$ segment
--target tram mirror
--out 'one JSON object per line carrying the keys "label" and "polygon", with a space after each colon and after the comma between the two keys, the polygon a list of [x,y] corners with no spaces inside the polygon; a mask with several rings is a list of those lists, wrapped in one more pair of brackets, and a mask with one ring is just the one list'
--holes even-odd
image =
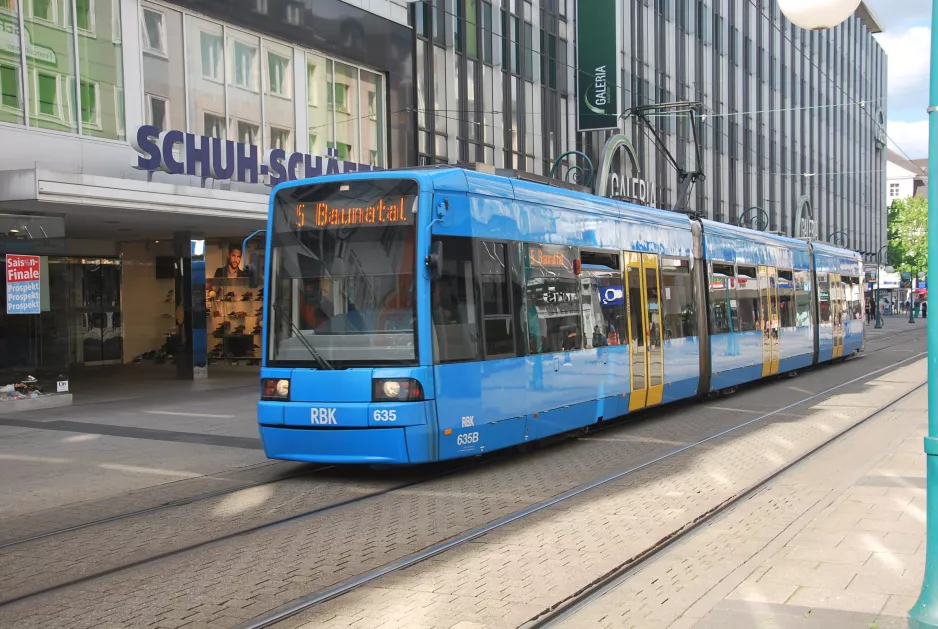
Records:
{"label": "tram mirror", "polygon": [[441,240],[437,240],[432,243],[430,252],[426,259],[426,263],[430,271],[431,279],[438,280],[442,276],[443,256],[443,244]]}
{"label": "tram mirror", "polygon": [[248,281],[249,287],[253,289],[258,287],[259,281],[260,257],[258,253],[252,253],[248,264],[245,269],[248,274]]}

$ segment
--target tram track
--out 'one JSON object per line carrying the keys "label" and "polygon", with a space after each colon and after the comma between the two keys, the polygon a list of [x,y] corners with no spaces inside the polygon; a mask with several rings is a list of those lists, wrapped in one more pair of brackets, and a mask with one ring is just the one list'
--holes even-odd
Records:
{"label": "tram track", "polygon": [[[334,469],[335,465],[322,465],[298,472],[285,475],[271,480],[240,484],[236,486],[218,490],[200,493],[160,503],[155,505],[114,514],[79,523],[0,542],[0,551],[13,547],[47,538],[70,533],[88,528],[153,514],[163,511],[194,504],[203,501],[224,497],[248,490],[264,487],[291,480],[314,475],[325,470]],[[916,332],[915,329],[884,336],[881,336],[867,343],[883,341]],[[855,358],[893,348],[888,345],[877,349],[867,349]],[[606,423],[602,427],[615,425],[615,420]],[[653,408],[645,412],[658,412],[662,408]],[[762,381],[758,381],[743,386],[759,385]],[[855,357],[848,355],[847,359]],[[591,429],[598,430],[599,426]],[[693,399],[689,403],[696,403]],[[662,407],[668,409],[673,406]]]}
{"label": "tram track", "polygon": [[[453,550],[504,527],[578,496],[688,452],[703,445],[805,404],[822,398],[844,388],[926,356],[928,352],[920,352],[886,366],[813,394],[722,431],[677,448],[651,460],[628,467],[535,504],[389,563],[323,590],[318,591],[277,608],[250,621],[237,625],[235,629],[264,629],[275,626],[318,605],[345,595],[367,584]],[[691,523],[691,529],[697,528],[753,493],[792,466],[833,442],[848,432],[907,397],[912,391],[873,410],[869,416],[820,444],[767,478],[760,481],[731,500],[718,506],[712,513]],[[648,551],[657,553],[664,549],[673,537]],[[617,575],[609,579],[622,579]]]}
{"label": "tram track", "polygon": [[926,386],[925,382],[896,399],[877,408],[868,416],[842,430],[732,497],[716,506],[672,535],[584,587],[573,595],[519,627],[519,629],[548,629],[560,626],[578,612],[624,582],[678,544],[729,512],[739,504],[760,492],[781,476],[816,454],[831,446],[851,432],[879,416]]}
{"label": "tram track", "polygon": [[[150,553],[130,561],[115,561],[110,566],[90,572],[83,566],[80,578],[64,578],[57,581],[43,580],[44,587],[34,587],[20,592],[0,602],[0,608],[6,607],[45,595],[53,594],[92,581],[103,579],[116,573],[130,572],[134,569],[196,552],[211,546],[223,547],[226,542],[230,543],[240,539],[245,539],[250,535],[272,530],[277,527],[319,516],[325,517],[356,505],[360,505],[369,500],[379,499],[397,493],[407,494],[421,486],[426,486],[447,476],[458,475],[472,468],[478,468],[509,457],[513,454],[512,449],[493,453],[482,458],[465,460],[454,464],[440,473],[439,468],[435,468],[437,473],[428,475],[419,475],[408,481],[387,486],[377,491],[365,493],[342,500],[327,501],[318,507],[301,511],[285,517],[275,518],[252,527],[244,527],[219,536],[208,536],[197,543],[180,545],[158,553]],[[631,416],[631,420],[643,421],[653,423],[659,415],[671,413],[698,403],[693,400],[654,409],[636,416]],[[873,375],[900,365],[916,357],[909,357],[877,370],[870,372],[804,399],[786,407],[796,406]],[[154,517],[160,514],[166,509],[190,507],[213,498],[206,496],[195,496],[190,499],[181,500],[182,504],[148,510],[141,517]],[[619,420],[609,421],[591,428],[590,433],[595,434],[596,432],[623,426],[625,422]],[[739,429],[744,426],[781,412],[784,409],[776,409],[749,422],[735,426],[730,431]],[[527,512],[520,511],[513,514],[510,521],[514,521],[545,507],[541,506],[537,509],[529,507]],[[243,491],[244,487],[216,493],[213,497],[217,498]],[[566,434],[546,442],[547,447],[559,441],[566,441],[572,434]],[[256,484],[257,488],[287,482],[288,478],[275,481]],[[908,334],[903,332],[887,337],[880,337],[872,342],[879,344],[882,341],[887,341],[893,337]],[[888,344],[876,349],[868,349],[866,354],[873,354],[896,345]],[[133,516],[129,514],[124,518],[108,518],[104,525],[115,523]],[[296,475],[297,477],[327,470],[328,466]],[[459,542],[461,544],[485,533],[481,532]],[[92,528],[95,523],[90,521],[79,529]],[[763,381],[752,386],[768,386],[771,381]],[[79,532],[73,526],[62,534]],[[51,534],[47,534],[34,541],[48,540]],[[446,551],[453,546],[448,546],[440,550],[436,550],[434,554]],[[712,435],[697,443],[701,443],[720,435]],[[400,569],[404,564],[382,573],[383,574]],[[656,459],[635,469],[640,469],[660,459]],[[39,551],[37,554],[45,557],[45,553],[40,549],[33,549]],[[426,558],[424,557],[406,564],[411,565]],[[564,498],[558,497],[553,504],[570,497]],[[463,535],[469,535],[477,529],[473,529]],[[175,516],[182,521],[184,514]],[[436,546],[429,546],[428,550],[436,549]],[[333,598],[341,594],[333,594],[328,597]],[[363,583],[378,577],[372,576]],[[360,583],[346,590],[355,589]],[[666,456],[676,456],[675,452]],[[23,542],[22,546],[27,546],[28,542]],[[827,370],[828,366],[826,365],[821,368]],[[910,340],[899,344],[916,341]],[[1,582],[5,575],[0,575]],[[0,564],[6,563],[0,560]]]}

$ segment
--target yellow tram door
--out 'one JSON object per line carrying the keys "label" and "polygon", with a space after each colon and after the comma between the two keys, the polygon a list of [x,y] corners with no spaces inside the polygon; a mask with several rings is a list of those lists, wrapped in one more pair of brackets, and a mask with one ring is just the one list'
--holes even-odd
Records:
{"label": "yellow tram door", "polygon": [[660,300],[660,275],[657,255],[625,251],[626,287],[628,309],[630,356],[630,387],[629,412],[661,403],[664,389],[661,305]]}
{"label": "yellow tram door", "polygon": [[762,377],[778,374],[780,355],[779,337],[780,333],[777,281],[777,271],[774,267],[760,266],[758,270],[758,276],[762,332]]}
{"label": "yellow tram door", "polygon": [[832,358],[840,358],[843,354],[844,328],[844,307],[845,293],[840,274],[831,273],[829,276],[829,294],[831,314],[832,330],[832,340],[833,344],[832,353]]}

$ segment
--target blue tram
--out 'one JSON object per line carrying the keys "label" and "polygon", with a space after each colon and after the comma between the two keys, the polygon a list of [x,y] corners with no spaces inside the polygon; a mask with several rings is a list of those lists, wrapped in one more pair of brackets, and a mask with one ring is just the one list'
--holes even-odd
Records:
{"label": "blue tram", "polygon": [[409,464],[471,456],[536,440],[672,401],[730,389],[747,382],[847,356],[863,348],[862,261],[857,253],[585,194],[565,187],[453,167],[336,175],[282,184],[273,191],[267,235],[264,342],[258,419],[265,452],[269,458],[332,463]]}

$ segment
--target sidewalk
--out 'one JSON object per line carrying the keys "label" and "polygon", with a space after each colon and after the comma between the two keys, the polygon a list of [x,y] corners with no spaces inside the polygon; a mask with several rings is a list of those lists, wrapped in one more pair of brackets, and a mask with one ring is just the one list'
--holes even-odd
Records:
{"label": "sidewalk", "polygon": [[907,627],[907,615],[921,588],[925,556],[925,461],[922,438],[926,430],[927,391],[924,387],[787,472],[751,498],[669,550],[664,555],[565,620],[562,627],[720,628],[801,629],[887,629]]}

